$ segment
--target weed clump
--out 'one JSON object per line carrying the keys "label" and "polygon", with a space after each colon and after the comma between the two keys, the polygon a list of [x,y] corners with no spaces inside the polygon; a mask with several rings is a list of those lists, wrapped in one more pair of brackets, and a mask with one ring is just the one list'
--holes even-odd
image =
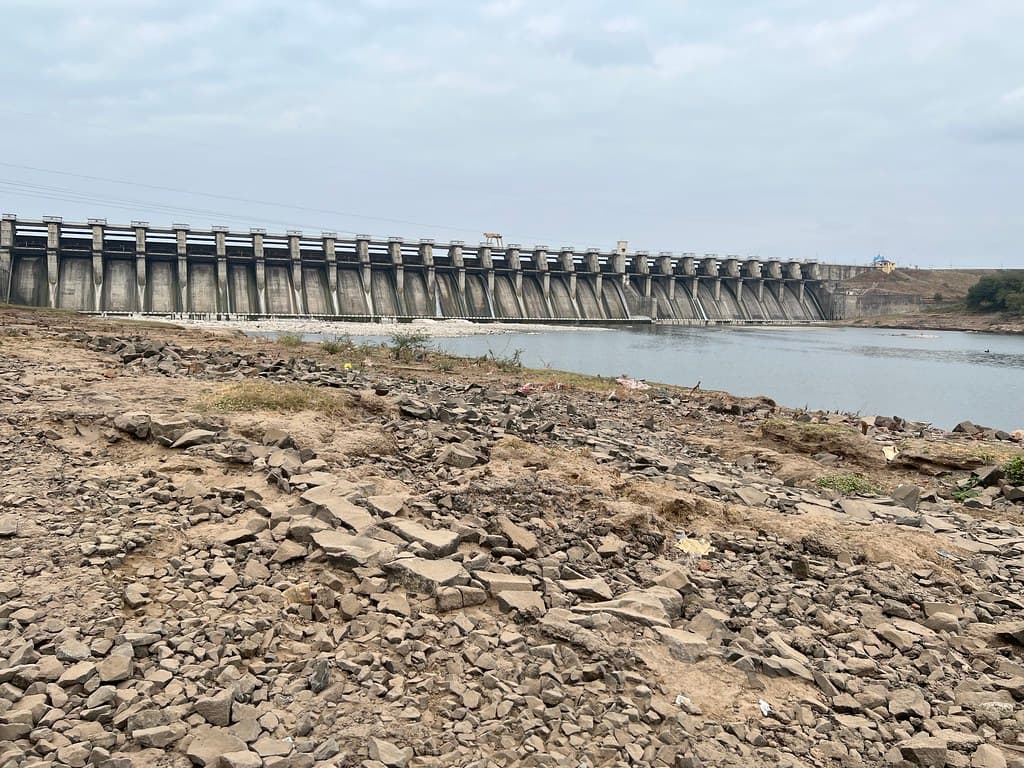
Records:
{"label": "weed clump", "polygon": [[300,334],[283,332],[277,335],[276,342],[287,349],[294,349],[300,346],[303,342],[302,338]]}
{"label": "weed clump", "polygon": [[333,355],[352,352],[356,347],[349,334],[343,334],[334,336],[322,340],[320,346],[325,353]]}
{"label": "weed clump", "polygon": [[1024,454],[1015,457],[1006,462],[1003,466],[1003,470],[1006,481],[1013,485],[1024,485]]}
{"label": "weed clump", "polygon": [[954,500],[962,504],[969,499],[979,497],[981,492],[978,487],[978,482],[977,478],[972,478],[953,491],[951,495]]}
{"label": "weed clump", "polygon": [[484,365],[493,365],[500,370],[507,372],[517,372],[523,370],[522,357],[523,349],[515,349],[512,354],[508,355],[495,353],[492,349],[488,349],[488,352],[475,359],[478,363]]}

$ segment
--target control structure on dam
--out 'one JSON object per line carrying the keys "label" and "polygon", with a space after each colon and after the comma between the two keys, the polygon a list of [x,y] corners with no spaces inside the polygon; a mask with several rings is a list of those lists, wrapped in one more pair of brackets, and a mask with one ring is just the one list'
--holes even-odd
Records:
{"label": "control structure on dam", "polygon": [[306,317],[365,320],[423,318],[462,318],[481,321],[621,322],[651,321],[687,324],[746,323],[807,323],[828,319],[829,299],[823,292],[823,281],[841,279],[850,268],[795,261],[765,261],[707,255],[560,249],[451,242],[382,240],[363,235],[345,239],[327,231],[313,237],[295,230],[276,235],[257,228],[241,234],[220,226],[200,232],[180,223],[164,229],[136,220],[128,226],[114,226],[101,219],[69,224],[54,216],[32,221],[5,214],[0,221],[0,302],[94,313],[171,315],[203,317]]}

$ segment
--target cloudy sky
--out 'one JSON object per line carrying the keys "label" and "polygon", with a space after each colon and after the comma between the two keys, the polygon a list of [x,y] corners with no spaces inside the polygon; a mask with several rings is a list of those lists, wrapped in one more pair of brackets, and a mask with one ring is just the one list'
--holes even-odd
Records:
{"label": "cloudy sky", "polygon": [[621,1],[285,0],[1,0],[5,36],[0,51],[0,209],[24,216],[104,217],[111,221],[293,228],[478,241],[483,231],[501,231],[512,243],[608,247],[621,238],[642,249],[861,262],[880,252],[904,264],[1024,267],[1024,8],[1022,0],[653,0]]}

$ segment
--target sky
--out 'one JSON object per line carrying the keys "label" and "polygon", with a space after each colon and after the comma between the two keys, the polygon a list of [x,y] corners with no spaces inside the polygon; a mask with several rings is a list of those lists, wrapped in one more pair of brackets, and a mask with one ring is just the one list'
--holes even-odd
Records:
{"label": "sky", "polygon": [[5,31],[0,58],[0,209],[29,219],[56,214],[71,222],[97,216],[111,221],[289,229],[479,242],[484,231],[503,233],[506,242],[610,249],[620,238],[643,250],[866,264],[878,252],[902,265],[1024,267],[1024,3],[1019,0],[636,0],[488,1],[343,0],[1,0]]}

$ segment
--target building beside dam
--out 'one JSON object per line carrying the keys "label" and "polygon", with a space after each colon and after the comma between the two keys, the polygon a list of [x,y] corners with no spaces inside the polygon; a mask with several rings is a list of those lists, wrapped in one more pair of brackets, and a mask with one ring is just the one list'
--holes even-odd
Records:
{"label": "building beside dam", "polygon": [[257,317],[312,317],[362,320],[422,318],[462,318],[480,321],[620,322],[649,321],[689,324],[742,323],[808,323],[832,319],[837,305],[828,286],[867,268],[781,260],[760,261],[732,256],[610,251],[486,244],[407,242],[400,238],[340,237],[329,231],[312,237],[296,230],[277,235],[257,228],[241,234],[222,226],[200,231],[180,223],[162,229],[137,220],[127,226],[111,225],[99,218],[72,224],[54,216],[28,221],[6,213],[0,220],[0,302],[94,313]]}

